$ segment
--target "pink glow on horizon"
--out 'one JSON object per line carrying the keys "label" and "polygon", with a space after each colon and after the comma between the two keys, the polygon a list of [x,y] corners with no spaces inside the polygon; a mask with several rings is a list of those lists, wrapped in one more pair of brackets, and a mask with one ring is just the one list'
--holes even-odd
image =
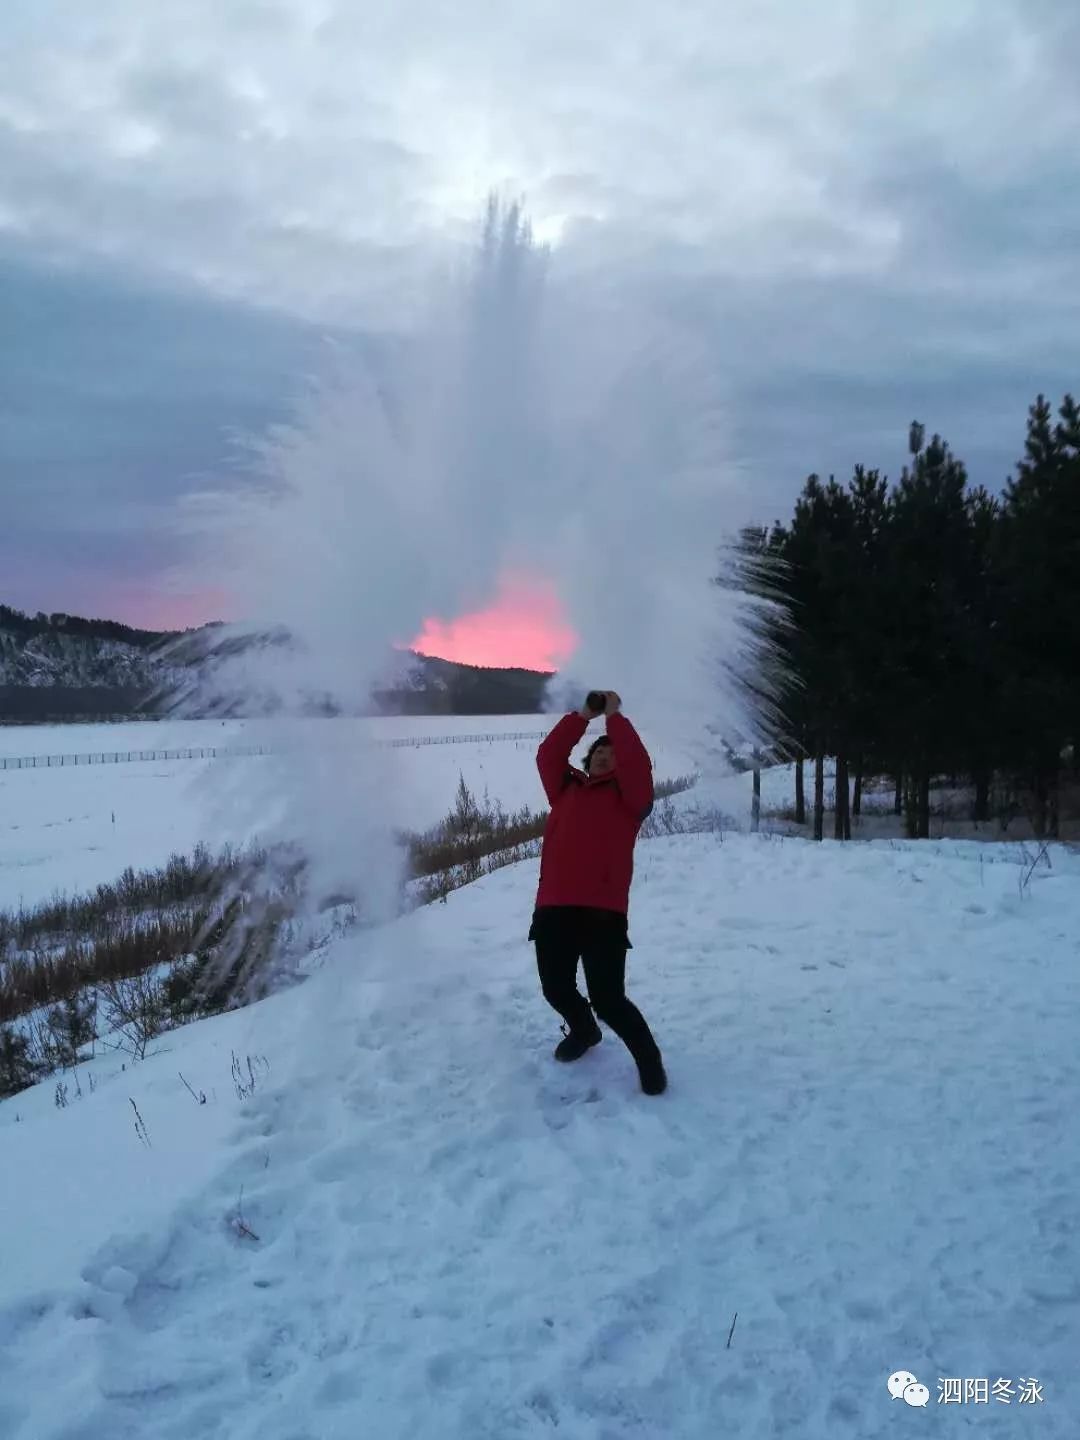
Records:
{"label": "pink glow on horizon", "polygon": [[487,608],[446,621],[428,616],[421,632],[407,647],[426,655],[466,664],[496,668],[521,668],[544,671],[557,671],[575,650],[579,639],[566,620],[558,594],[550,583],[520,576],[504,576],[494,603]]}

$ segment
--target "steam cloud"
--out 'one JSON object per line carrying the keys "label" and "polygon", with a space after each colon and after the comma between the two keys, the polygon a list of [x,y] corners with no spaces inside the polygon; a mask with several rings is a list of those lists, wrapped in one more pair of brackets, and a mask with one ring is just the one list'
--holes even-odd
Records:
{"label": "steam cloud", "polygon": [[616,688],[647,743],[664,738],[707,772],[719,764],[717,735],[760,735],[727,668],[763,660],[750,602],[736,589],[711,584],[723,567],[720,548],[742,521],[747,501],[725,460],[723,397],[710,360],[671,319],[649,313],[585,274],[561,275],[556,256],[533,243],[520,209],[491,203],[478,245],[459,271],[433,285],[424,325],[361,358],[338,351],[299,402],[292,421],[249,446],[240,478],[198,498],[189,516],[203,572],[195,583],[227,581],[253,630],[281,626],[290,638],[221,662],[203,681],[209,691],[274,698],[276,739],[289,752],[243,771],[242,791],[226,797],[306,853],[320,893],[366,885],[362,904],[374,918],[392,911],[401,853],[393,843],[395,782],[387,773],[387,752],[350,748],[347,761],[291,730],[313,695],[359,711],[386,673],[393,647],[420,633],[427,616],[450,617],[487,606],[507,574],[553,584],[581,644],[551,690],[552,708],[577,707],[589,687]]}

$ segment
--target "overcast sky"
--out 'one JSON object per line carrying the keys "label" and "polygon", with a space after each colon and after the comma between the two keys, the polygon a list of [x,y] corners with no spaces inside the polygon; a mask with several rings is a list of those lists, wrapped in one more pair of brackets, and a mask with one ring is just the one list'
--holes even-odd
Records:
{"label": "overcast sky", "polygon": [[808,471],[847,473],[856,460],[897,471],[912,417],[945,434],[979,481],[998,489],[1021,449],[1025,408],[1037,391],[1077,390],[1080,367],[1080,9],[1073,0],[818,0],[725,4],[718,0],[530,0],[344,4],[341,0],[191,0],[166,7],[127,0],[6,0],[0,15],[0,514],[0,604],[109,614],[148,625],[209,619],[216,597],[165,595],[159,578],[176,557],[171,518],[180,496],[229,464],[233,433],[261,429],[282,413],[332,337],[376,335],[406,323],[432,267],[471,232],[492,186],[524,194],[539,238],[551,242],[560,263],[692,318],[729,383],[731,444],[763,522],[786,515]]}

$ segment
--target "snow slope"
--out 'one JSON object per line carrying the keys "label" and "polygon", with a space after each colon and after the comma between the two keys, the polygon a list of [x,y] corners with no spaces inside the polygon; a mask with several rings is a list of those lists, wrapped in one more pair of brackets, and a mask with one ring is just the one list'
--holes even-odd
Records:
{"label": "snow slope", "polygon": [[[560,1435],[570,1440],[704,1440],[722,1436],[868,1440],[902,1434],[1074,1437],[1080,1409],[1080,1272],[1077,1260],[1080,857],[1058,846],[1026,884],[1013,847],[930,843],[838,845],[731,835],[673,837],[640,845],[631,919],[630,985],[664,1047],[673,1084],[664,1098],[644,1098],[614,1036],[572,1068],[550,1060],[558,1028],[538,994],[526,935],[538,862],[507,868],[396,924],[342,941],[322,971],[299,990],[166,1036],[158,1053],[132,1069],[98,1059],[96,1091],[57,1111],[45,1086],[1,1104],[0,1432],[9,1440],[503,1440]],[[1041,1403],[968,1405],[960,1416],[937,1403],[938,1378],[1038,1379]],[[240,1102],[229,1080],[231,1053],[267,1057],[253,1097]],[[923,1414],[888,1395],[888,1375],[909,1369],[931,1390]],[[137,1139],[131,1099],[149,1130],[150,1149]]]}

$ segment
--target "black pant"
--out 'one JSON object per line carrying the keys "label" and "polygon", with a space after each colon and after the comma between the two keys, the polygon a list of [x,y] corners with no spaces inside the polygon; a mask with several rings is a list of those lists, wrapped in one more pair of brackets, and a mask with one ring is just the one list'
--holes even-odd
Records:
{"label": "black pant", "polygon": [[[625,915],[590,907],[558,906],[537,908],[529,935],[535,944],[540,982],[545,999],[563,1018],[572,1033],[590,1034],[598,1018],[621,1038],[636,1061],[652,1058],[659,1053],[646,1021],[625,993],[626,954],[630,946]],[[589,1000],[577,990],[577,969],[579,958],[583,963]]]}

